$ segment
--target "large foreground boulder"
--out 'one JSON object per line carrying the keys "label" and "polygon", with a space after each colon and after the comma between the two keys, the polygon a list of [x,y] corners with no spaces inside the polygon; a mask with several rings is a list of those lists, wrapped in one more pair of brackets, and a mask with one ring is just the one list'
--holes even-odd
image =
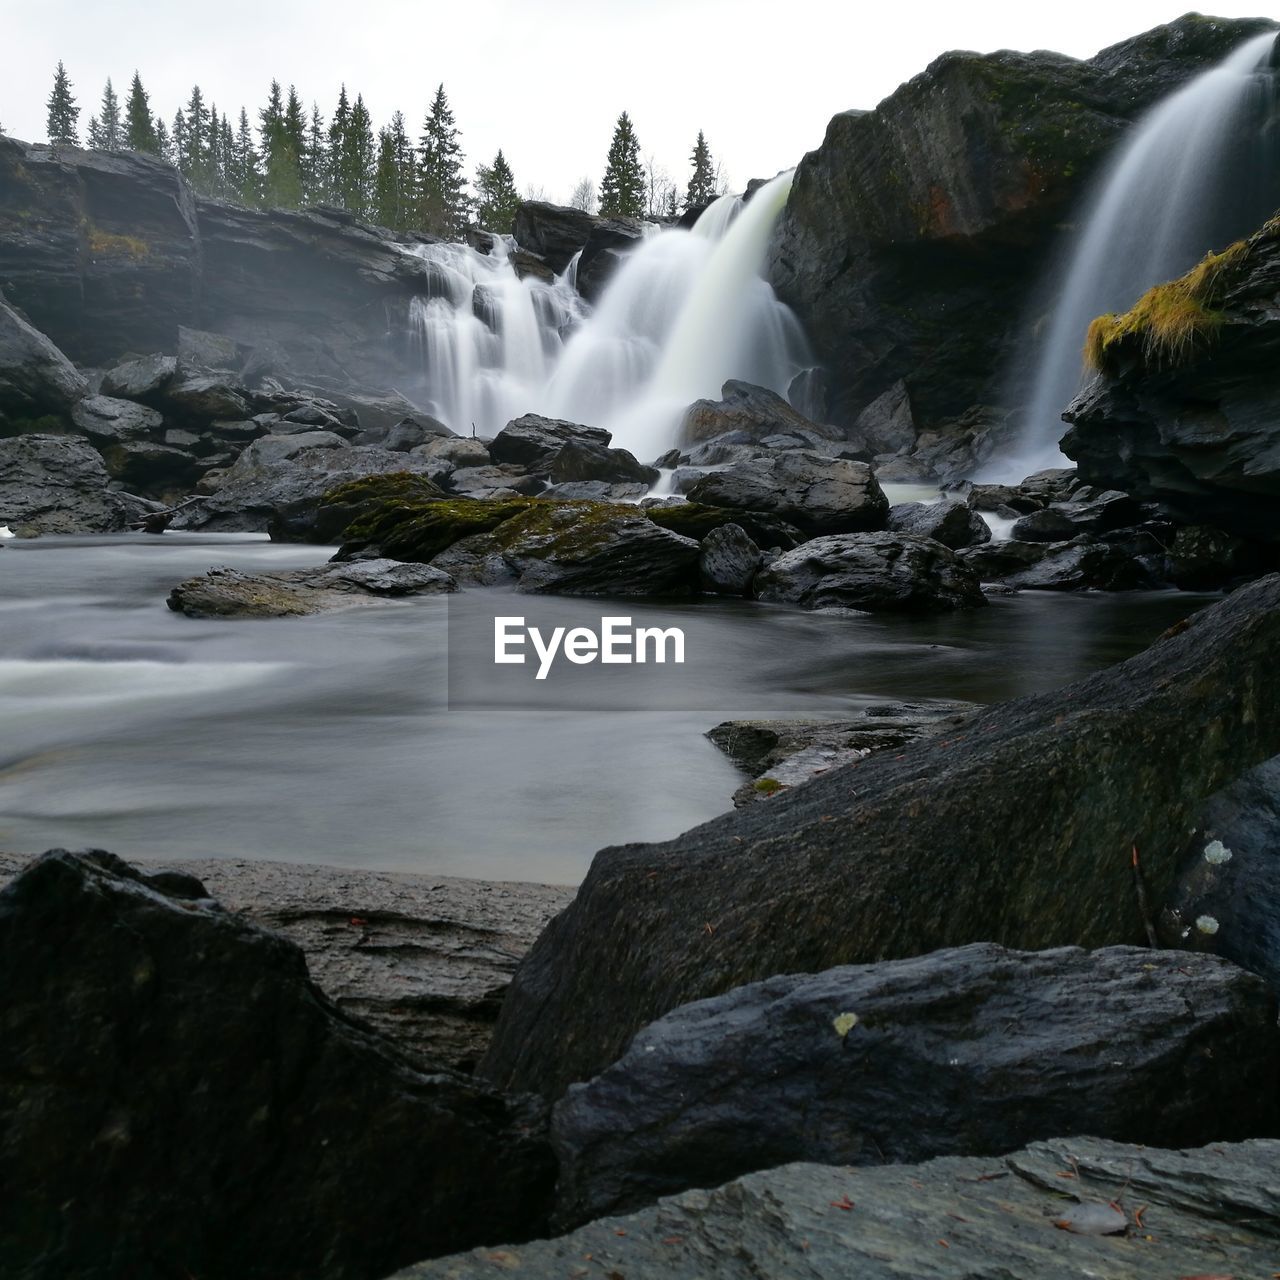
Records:
{"label": "large foreground boulder", "polygon": [[340,1013],[309,981],[302,953],[292,942],[223,912],[188,874],[142,875],[110,855],[54,852],[37,861],[0,894],[0,1117],[0,1272],[17,1280],[131,1280],[135,1277],[199,1277],[203,1280],[372,1280],[413,1259],[505,1235],[527,1236],[538,1229],[553,1168],[535,1113],[523,1111],[466,1078],[410,1059],[372,1030]]}
{"label": "large foreground boulder", "polygon": [[65,413],[76,401],[87,393],[87,382],[66,357],[50,340],[21,317],[0,297],[0,428],[6,419],[29,419]]}
{"label": "large foreground boulder", "polygon": [[629,1217],[604,1219],[558,1239],[470,1253],[410,1267],[392,1280],[492,1280],[511,1273],[532,1280],[598,1275],[631,1280],[753,1280],[800,1276],[808,1280],[1069,1280],[1151,1280],[1155,1277],[1226,1280],[1268,1276],[1275,1270],[1279,1142],[1270,1139],[1173,1152],[1083,1137],[1042,1142],[1000,1159],[943,1158],[922,1164],[855,1170],[799,1163],[751,1175],[712,1191],[690,1191]]}
{"label": "large foreground boulder", "polygon": [[565,1226],[638,1208],[666,1195],[800,1159],[842,1165],[909,1163],[942,1155],[993,1155],[1050,1136],[1091,1135],[1166,1147],[1280,1133],[1280,1031],[1276,1028],[1275,998],[1264,981],[1222,960],[1128,947],[1014,953],[986,943],[915,958],[773,979],[679,1008],[640,1031],[623,1057],[590,1083],[573,1088],[555,1109],[551,1136],[561,1162],[556,1218]]}
{"label": "large foreground boulder", "polygon": [[[518,971],[483,1070],[495,1081],[556,1096],[614,1062],[639,1028],[680,1004],[776,975],[900,957],[983,939],[1029,950],[1061,945],[1099,946],[1143,940],[1145,902],[1165,901],[1202,800],[1280,749],[1280,577],[1272,574],[1196,615],[1129,660],[1058,691],[998,705],[949,734],[829,772],[804,786],[714,820],[670,842],[609,849],[598,853],[573,905],[550,926]],[[1135,849],[1146,892],[1135,884]]]}
{"label": "large foreground boulder", "polygon": [[813,422],[776,393],[764,387],[737,380],[728,380],[722,387],[720,401],[698,400],[689,407],[682,422],[681,435],[685,443],[695,444],[728,435],[756,443],[775,437],[796,433],[835,440],[841,434],[835,429]]}
{"label": "large foreground boulder", "polygon": [[116,532],[125,527],[129,510],[119,496],[107,488],[109,478],[101,457],[87,440],[74,436],[31,434],[0,440],[0,525],[7,525],[19,536]]}

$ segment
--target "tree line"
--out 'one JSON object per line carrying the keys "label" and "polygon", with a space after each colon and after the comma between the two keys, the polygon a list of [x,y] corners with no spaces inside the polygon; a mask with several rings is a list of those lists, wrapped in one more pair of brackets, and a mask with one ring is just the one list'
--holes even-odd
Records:
{"label": "tree line", "polygon": [[[197,192],[255,208],[297,208],[321,204],[345,209],[358,217],[400,231],[418,230],[448,238],[461,238],[472,224],[509,234],[521,199],[512,169],[500,148],[490,163],[479,165],[469,186],[459,130],[442,83],[435,92],[415,142],[400,110],[377,132],[360,92],[352,100],[344,84],[327,122],[314,102],[308,112],[294,87],[274,82],[254,122],[243,106],[235,117],[207,101],[198,85],[169,123],[151,109],[149,96],[136,70],[123,105],[109,78],[84,133],[84,146],[111,151],[132,150],[161,157],[179,169]],[[625,110],[617,119],[599,187],[588,177],[576,184],[570,204],[605,216],[670,217],[707,205],[725,185],[701,130],[691,152],[689,181],[682,193],[650,156],[645,162],[631,117]],[[64,63],[58,63],[47,105],[47,137],[51,146],[81,146],[80,110]],[[524,198],[546,198],[540,190],[527,187]]]}

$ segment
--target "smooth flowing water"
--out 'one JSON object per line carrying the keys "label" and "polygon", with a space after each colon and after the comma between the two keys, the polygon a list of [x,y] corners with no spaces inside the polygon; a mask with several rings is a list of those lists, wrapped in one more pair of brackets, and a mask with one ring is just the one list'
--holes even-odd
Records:
{"label": "smooth flowing water", "polygon": [[1210,250],[1219,249],[1256,229],[1280,205],[1280,119],[1277,115],[1276,32],[1253,36],[1218,65],[1184,85],[1141,119],[1095,182],[1064,270],[1056,272],[1050,290],[1056,300],[1043,337],[1022,360],[1035,366],[1019,446],[987,467],[983,478],[1014,482],[1043,467],[1071,465],[1057,447],[1064,428],[1060,415],[1080,388],[1084,373],[1082,352],[1087,326],[1096,315],[1128,309],[1147,288],[1183,274]]}
{"label": "smooth flowing water", "polygon": [[737,377],[785,393],[792,378],[811,361],[800,326],[762,276],[771,231],[786,202],[792,180],[789,172],[767,184],[748,202],[726,195],[706,209],[692,229],[655,229],[625,257],[594,310],[584,303],[572,285],[577,260],[554,283],[518,277],[511,259],[512,242],[499,238],[488,256],[456,243],[427,245],[414,250],[431,265],[431,295],[412,302],[410,322],[433,412],[461,434],[493,435],[515,416],[532,411],[611,429],[616,443],[648,462],[673,446],[682,411],[696,398],[717,396],[724,381]]}
{"label": "smooth flowing water", "polygon": [[[492,610],[494,592],[473,591],[310,618],[267,621],[197,621],[167,611],[164,597],[175,582],[217,563],[258,570],[319,563],[325,548],[272,545],[256,535],[167,535],[9,542],[0,553],[0,850],[31,853],[50,847],[105,847],[125,856],[262,858],[482,877],[578,882],[595,850],[609,843],[669,837],[728,808],[741,776],[703,734],[721,720],[739,717],[844,717],[875,700],[960,698],[986,702],[1051,688],[1130,654],[1205,600],[1184,594],[1024,595],[993,599],[990,608],[932,618],[812,614],[745,602],[640,603],[510,596],[513,614],[552,609],[557,625],[598,625],[601,614],[624,612],[644,624],[685,628],[689,665],[564,674],[555,697],[522,700],[480,678],[489,655],[449,653],[449,611]],[[478,678],[449,680],[450,660]]]}

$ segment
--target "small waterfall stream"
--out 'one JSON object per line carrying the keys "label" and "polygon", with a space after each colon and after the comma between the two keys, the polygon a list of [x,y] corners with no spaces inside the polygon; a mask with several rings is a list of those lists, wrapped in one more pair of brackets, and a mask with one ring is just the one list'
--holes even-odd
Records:
{"label": "small waterfall stream", "polygon": [[653,230],[623,261],[593,310],[573,288],[577,259],[553,282],[519,278],[511,260],[512,242],[499,239],[488,256],[458,243],[424,245],[413,250],[431,266],[429,295],[414,300],[409,311],[413,342],[422,363],[425,394],[435,415],[461,434],[495,435],[511,418],[533,411],[611,429],[618,444],[648,462],[675,444],[682,411],[696,398],[718,396],[723,381],[736,377],[785,393],[793,376],[812,362],[798,320],[775,296],[762,274],[771,232],[791,189],[790,172],[763,186],[749,202],[725,195],[708,207],[691,229]]}
{"label": "small waterfall stream", "polygon": [[1133,130],[1097,180],[1066,270],[1055,281],[1056,300],[1042,341],[1034,340],[1033,371],[1018,448],[989,465],[983,478],[1015,482],[1038,468],[1069,465],[1057,446],[1064,429],[1060,415],[1082,384],[1082,346],[1089,321],[1101,313],[1127,310],[1147,288],[1183,274],[1205,254],[1255,230],[1280,205],[1280,122],[1276,115],[1275,31],[1251,38],[1219,64],[1199,75],[1152,109]]}

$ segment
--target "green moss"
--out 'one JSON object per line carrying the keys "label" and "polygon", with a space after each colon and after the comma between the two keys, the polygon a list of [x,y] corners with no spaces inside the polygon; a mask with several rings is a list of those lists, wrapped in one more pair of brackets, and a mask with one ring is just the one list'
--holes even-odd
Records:
{"label": "green moss", "polygon": [[1097,371],[1112,367],[1120,352],[1136,350],[1145,364],[1156,367],[1179,367],[1215,340],[1226,318],[1219,308],[1223,297],[1250,254],[1250,242],[1240,241],[1218,254],[1210,253],[1184,277],[1150,288],[1127,313],[1096,316],[1087,330],[1084,353],[1086,364]]}
{"label": "green moss", "polygon": [[86,227],[88,245],[91,253],[95,256],[127,256],[137,261],[147,258],[150,253],[150,246],[146,241],[134,236],[124,235],[107,232],[89,223]]}
{"label": "green moss", "polygon": [[774,778],[768,777],[764,777],[757,780],[753,785],[753,789],[762,795],[766,796],[770,796],[784,789],[784,785]]}

